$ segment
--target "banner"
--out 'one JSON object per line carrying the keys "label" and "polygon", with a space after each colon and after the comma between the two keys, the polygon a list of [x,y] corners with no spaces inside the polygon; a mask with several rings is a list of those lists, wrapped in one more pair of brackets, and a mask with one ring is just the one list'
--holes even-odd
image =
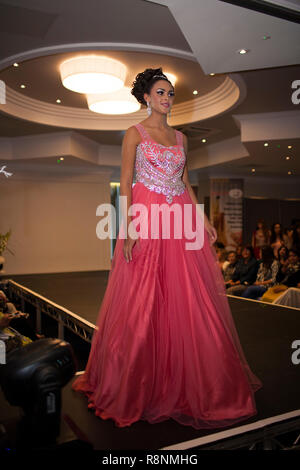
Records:
{"label": "banner", "polygon": [[238,245],[242,244],[243,216],[243,179],[236,179],[212,178],[210,181],[210,221],[217,231],[218,235],[217,241],[223,243],[226,250],[235,250]]}

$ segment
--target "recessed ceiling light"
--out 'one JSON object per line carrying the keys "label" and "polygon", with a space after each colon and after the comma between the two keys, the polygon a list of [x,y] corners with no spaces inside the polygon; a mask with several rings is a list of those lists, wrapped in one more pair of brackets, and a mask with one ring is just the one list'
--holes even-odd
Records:
{"label": "recessed ceiling light", "polygon": [[239,54],[245,54],[249,52],[251,50],[247,49],[241,49],[237,51]]}
{"label": "recessed ceiling light", "polygon": [[23,88],[27,87],[23,84],[19,87]]}
{"label": "recessed ceiling light", "polygon": [[214,73],[210,73],[210,76],[214,76],[216,74]]}
{"label": "recessed ceiling light", "polygon": [[288,171],[288,175],[291,175],[293,173],[290,171]]}
{"label": "recessed ceiling light", "polygon": [[18,63],[14,63],[13,65],[14,67],[18,67],[20,65]]}
{"label": "recessed ceiling light", "polygon": [[256,171],[255,168],[252,168],[251,171],[252,172],[254,173]]}
{"label": "recessed ceiling light", "polygon": [[92,54],[93,55],[80,56],[76,56],[61,63],[59,67],[62,82],[65,87],[75,92],[91,94],[102,93],[110,93],[120,90],[124,85],[127,72],[127,67],[121,62],[109,57]]}
{"label": "recessed ceiling light", "polygon": [[62,100],[58,99],[57,98],[56,103],[61,103],[61,101]]}
{"label": "recessed ceiling light", "polygon": [[202,139],[202,143],[206,143],[207,140],[204,138]]}
{"label": "recessed ceiling light", "polygon": [[264,143],[264,145],[266,148],[269,144],[268,143]]}
{"label": "recessed ceiling light", "polygon": [[197,89],[196,91],[195,89],[193,92],[194,95],[197,95],[198,93]]}
{"label": "recessed ceiling light", "polygon": [[285,158],[286,160],[290,160],[291,157],[290,156],[286,156]]}
{"label": "recessed ceiling light", "polygon": [[288,149],[291,149],[293,147],[290,145],[289,144]]}

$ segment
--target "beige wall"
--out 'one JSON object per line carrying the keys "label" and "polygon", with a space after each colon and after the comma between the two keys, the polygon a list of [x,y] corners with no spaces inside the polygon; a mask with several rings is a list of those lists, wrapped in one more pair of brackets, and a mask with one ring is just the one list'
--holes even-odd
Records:
{"label": "beige wall", "polygon": [[6,251],[4,255],[6,260],[4,268],[6,274],[19,274],[82,271],[91,270],[105,270],[110,269],[110,239],[101,240],[96,237],[96,225],[100,219],[96,214],[96,207],[102,203],[110,203],[109,173],[95,174],[50,174],[43,176],[37,173],[29,175],[18,172],[9,178],[1,177],[0,182],[0,233],[6,232],[11,227],[12,233],[9,245],[15,256]]}

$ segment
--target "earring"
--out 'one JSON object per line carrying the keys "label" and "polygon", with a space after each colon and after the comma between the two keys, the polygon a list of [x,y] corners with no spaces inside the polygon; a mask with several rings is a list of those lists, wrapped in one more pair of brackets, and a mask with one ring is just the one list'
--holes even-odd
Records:
{"label": "earring", "polygon": [[152,112],[152,110],[150,106],[150,102],[147,102],[147,110],[148,116],[150,116]]}

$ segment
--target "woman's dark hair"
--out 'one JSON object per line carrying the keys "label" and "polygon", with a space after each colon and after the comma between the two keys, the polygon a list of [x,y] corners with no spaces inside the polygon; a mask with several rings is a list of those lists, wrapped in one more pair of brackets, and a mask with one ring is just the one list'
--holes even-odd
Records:
{"label": "woman's dark hair", "polygon": [[136,98],[138,102],[142,104],[147,105],[146,101],[144,99],[144,93],[150,94],[151,89],[155,82],[159,80],[165,80],[169,82],[174,89],[172,84],[165,74],[164,75],[161,68],[153,69],[149,68],[144,70],[144,72],[139,73],[135,78],[134,82],[132,84],[131,94]]}
{"label": "woman's dark hair", "polygon": [[282,257],[286,260],[288,257],[288,247],[287,249],[286,245],[281,245],[278,250],[277,254],[278,260],[280,257],[280,253],[282,249],[285,249],[285,255]]}
{"label": "woman's dark hair", "polygon": [[243,250],[246,249],[250,251],[251,255],[251,257],[255,257],[253,247],[251,245],[247,245],[243,247]]}
{"label": "woman's dark hair", "polygon": [[237,262],[237,254],[235,250],[231,250],[229,251],[228,251],[226,256],[226,260],[228,260],[229,255],[233,253],[234,255],[235,253],[236,259]]}
{"label": "woman's dark hair", "polygon": [[280,239],[283,240],[283,232],[281,223],[277,222],[276,222],[272,224],[270,240],[269,243],[271,244],[275,242],[278,234],[275,233],[275,226],[278,225],[280,226],[280,230],[279,235]]}
{"label": "woman's dark hair", "polygon": [[271,266],[274,260],[274,253],[272,247],[269,245],[264,245],[261,250],[261,258],[262,262],[267,269],[269,269]]}

